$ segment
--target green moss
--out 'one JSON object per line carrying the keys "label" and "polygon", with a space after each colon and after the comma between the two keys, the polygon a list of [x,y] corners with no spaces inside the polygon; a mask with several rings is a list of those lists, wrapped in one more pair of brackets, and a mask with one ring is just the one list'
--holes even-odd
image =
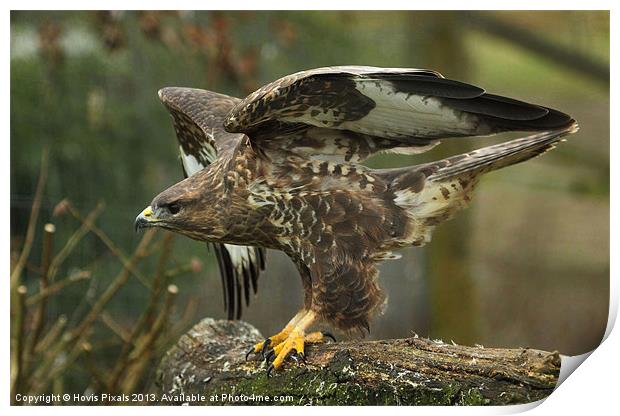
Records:
{"label": "green moss", "polygon": [[460,400],[458,402],[459,405],[474,406],[488,405],[490,402],[490,400],[483,397],[479,390],[474,388],[470,388],[462,393]]}
{"label": "green moss", "polygon": [[[240,401],[226,401],[218,400],[200,404],[221,405],[384,405],[478,406],[491,404],[491,400],[483,395],[480,389],[469,384],[456,381],[447,385],[428,380],[417,383],[405,380],[399,383],[392,380],[382,380],[363,377],[363,382],[354,382],[360,378],[342,380],[342,371],[334,372],[332,366],[322,370],[310,372],[303,368],[289,370],[277,373],[269,379],[263,371],[252,372],[245,378],[234,377],[235,381],[234,386],[229,385],[226,379],[216,379],[205,385],[191,384],[184,389],[185,394],[199,393],[209,396],[227,397],[234,396],[254,396],[264,399]],[[527,403],[545,396],[533,398],[509,391],[499,394],[494,404],[504,404]],[[283,401],[272,401],[275,396],[290,396],[293,400]],[[265,396],[270,398],[267,403]],[[349,368],[345,365],[342,370]]]}
{"label": "green moss", "polygon": [[[220,399],[200,404],[216,405],[405,405],[476,406],[493,404],[502,405],[531,402],[546,397],[552,389],[518,389],[509,381],[498,379],[489,385],[487,378],[471,376],[465,379],[454,378],[450,373],[414,372],[391,366],[388,361],[358,362],[352,358],[350,350],[342,349],[335,353],[324,367],[311,366],[289,367],[273,373],[273,377],[267,377],[265,366],[250,362],[242,363],[233,370],[228,369],[224,376],[206,377],[204,372],[189,378],[178,375],[184,382],[176,386],[174,390],[188,394],[199,394]],[[388,355],[397,353],[388,349],[384,353]],[[198,383],[194,379],[207,380]],[[289,398],[282,402],[279,397]],[[181,366],[181,372],[185,371],[185,366]]]}

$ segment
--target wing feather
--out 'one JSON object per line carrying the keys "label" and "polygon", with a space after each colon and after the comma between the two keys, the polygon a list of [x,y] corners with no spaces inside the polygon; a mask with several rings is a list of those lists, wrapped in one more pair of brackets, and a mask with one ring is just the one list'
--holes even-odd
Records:
{"label": "wing feather", "polygon": [[218,155],[234,147],[242,138],[244,134],[230,133],[224,130],[223,123],[227,115],[241,100],[237,98],[201,89],[174,87],[168,87],[160,89],[158,93],[161,100],[173,117],[175,131],[180,144],[184,152],[195,157],[204,166],[213,162]]}
{"label": "wing feather", "polygon": [[[240,99],[204,90],[188,88],[169,87],[159,90],[159,97],[173,117],[175,131],[178,138],[183,169],[185,176],[190,176],[206,167],[218,157],[232,150],[244,136],[243,134],[229,133],[224,130],[223,121],[228,113]],[[243,290],[246,307],[249,303],[250,285],[256,293],[258,277],[264,268],[264,248],[218,244],[212,244],[220,271],[225,309],[228,319],[240,319],[242,312],[241,292]]]}
{"label": "wing feather", "polygon": [[[382,142],[382,146],[374,146],[380,150],[426,146],[431,142],[441,138],[492,134],[504,131],[554,129],[569,126],[573,121],[570,116],[549,108],[487,93],[482,88],[454,80],[445,79],[437,72],[415,69],[363,67],[327,67],[293,74],[275,81],[263,87],[236,104],[224,122],[225,129],[230,132],[245,133],[260,146],[263,139],[299,140],[299,136],[305,134],[304,129],[334,130],[355,140]],[[345,154],[352,149],[343,145],[341,154]]]}

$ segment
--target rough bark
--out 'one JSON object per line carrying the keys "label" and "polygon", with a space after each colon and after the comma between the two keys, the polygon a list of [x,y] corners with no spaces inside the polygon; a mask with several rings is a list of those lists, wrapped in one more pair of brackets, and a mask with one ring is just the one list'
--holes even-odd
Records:
{"label": "rough bark", "polygon": [[[234,404],[401,405],[497,405],[527,403],[545,398],[553,391],[559,375],[560,359],[558,354],[532,349],[503,349],[461,346],[417,337],[391,340],[342,342],[306,346],[307,365],[288,360],[284,368],[267,378],[265,364],[258,357],[245,362],[245,353],[250,346],[264,338],[253,326],[241,321],[220,321],[206,318],[181,337],[176,345],[167,352],[158,369],[158,383],[162,404],[180,404],[185,403],[211,405]],[[290,396],[292,400],[274,402],[276,396]]]}

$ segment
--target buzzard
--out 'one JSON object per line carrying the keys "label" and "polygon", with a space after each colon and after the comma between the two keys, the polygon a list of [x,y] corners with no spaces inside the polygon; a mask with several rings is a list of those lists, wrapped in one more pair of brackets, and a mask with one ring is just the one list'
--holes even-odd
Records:
{"label": "buzzard", "polygon": [[[576,120],[556,110],[488,93],[482,88],[453,80],[431,70],[353,66],[337,66],[304,71],[278,79],[241,99],[199,89],[170,87],[159,91],[160,99],[172,115],[186,179],[161,192],[136,219],[136,228],[159,227],[213,244],[220,265],[229,317],[240,317],[242,285],[246,304],[264,263],[264,248],[284,251],[297,266],[304,288],[304,305],[281,332],[252,347],[248,353],[267,353],[273,360],[268,371],[280,368],[289,353],[303,357],[305,343],[323,342],[329,334],[309,331],[310,326],[320,319],[342,330],[368,330],[371,317],[385,301],[378,283],[377,263],[399,257],[392,251],[407,246],[421,246],[430,241],[432,230],[468,204],[474,187],[482,174],[527,160],[552,149],[563,136],[577,131]],[[379,152],[414,154],[428,151],[445,138],[488,135],[508,131],[533,131],[532,135],[430,163],[395,169],[370,169],[361,163],[370,156]]]}

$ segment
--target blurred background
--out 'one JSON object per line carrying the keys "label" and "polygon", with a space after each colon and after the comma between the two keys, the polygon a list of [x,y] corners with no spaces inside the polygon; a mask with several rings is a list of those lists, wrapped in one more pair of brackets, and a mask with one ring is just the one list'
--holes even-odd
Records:
{"label": "blurred background", "polygon": [[[171,119],[155,93],[163,86],[184,86],[208,89],[240,97],[283,75],[315,67],[346,64],[437,69],[447,77],[479,85],[491,92],[556,108],[577,118],[582,129],[556,150],[534,160],[489,175],[480,182],[470,208],[436,230],[433,242],[425,248],[404,250],[402,260],[381,265],[381,282],[389,297],[388,309],[372,323],[371,338],[423,336],[470,345],[538,348],[575,356],[598,346],[607,322],[609,291],[609,20],[608,12],[245,12],[11,12],[11,215],[13,376],[16,389],[35,391],[144,391],[155,378],[153,365],[176,338],[203,317],[225,318],[216,260],[203,244],[164,233],[134,235],[133,218],[162,190],[183,178]],[[302,304],[301,282],[292,263],[281,253],[270,251],[257,295],[242,316],[267,335],[277,332]],[[513,137],[509,136],[451,141],[422,156],[377,156],[367,163],[374,167],[402,166],[425,162]],[[53,372],[34,387],[28,379]],[[132,356],[146,356],[141,348],[148,348],[147,360],[138,365]],[[54,223],[55,232],[42,232],[46,223]],[[32,218],[32,205],[40,204],[39,214]]]}

